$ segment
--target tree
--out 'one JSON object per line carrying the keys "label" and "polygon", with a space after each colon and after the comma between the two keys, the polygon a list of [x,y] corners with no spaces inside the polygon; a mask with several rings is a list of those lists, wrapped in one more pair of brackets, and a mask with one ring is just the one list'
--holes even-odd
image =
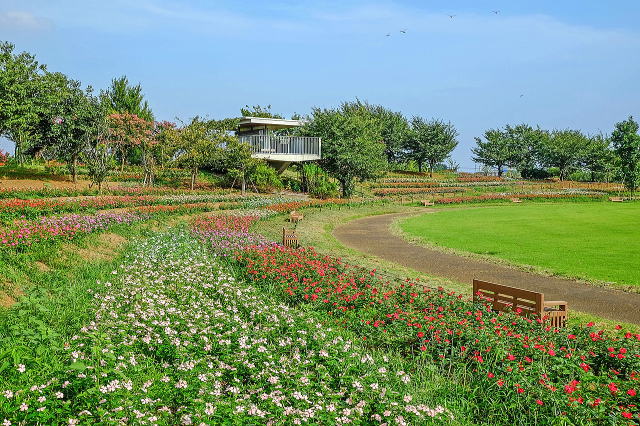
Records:
{"label": "tree", "polygon": [[624,183],[627,189],[633,194],[638,185],[640,174],[640,135],[638,134],[639,124],[630,116],[627,120],[617,123],[611,136],[611,140],[614,151],[619,159]]}
{"label": "tree", "polygon": [[516,168],[520,172],[524,174],[537,168],[541,160],[541,154],[542,144],[547,136],[547,132],[539,128],[534,128],[524,123],[514,126],[506,125],[503,132],[505,137],[513,148],[514,154],[511,166]]}
{"label": "tree", "polygon": [[558,167],[560,175],[560,180],[564,180],[570,171],[578,166],[584,158],[586,149],[588,145],[588,140],[580,131],[574,130],[554,130],[543,140],[542,149],[542,163],[549,167]]}
{"label": "tree", "polygon": [[46,67],[38,63],[35,57],[26,52],[14,54],[14,45],[4,41],[0,45],[0,136],[4,135],[15,143],[14,157],[21,165],[24,160],[24,152],[27,143],[37,137],[37,125],[43,112],[43,106],[42,102],[43,88],[41,77],[46,71]]}
{"label": "tree", "polygon": [[234,142],[237,138],[228,134],[228,132],[220,130],[207,121],[202,120],[196,116],[186,125],[172,132],[171,138],[174,142],[176,148],[176,152],[174,162],[177,166],[188,168],[191,174],[191,189],[195,189],[196,178],[198,173],[201,168],[212,164],[220,159],[223,147]]}
{"label": "tree", "polygon": [[484,140],[480,138],[476,137],[476,147],[472,148],[473,160],[477,163],[490,167],[496,167],[499,178],[502,176],[504,167],[513,165],[518,154],[513,142],[504,131],[497,129],[490,129],[484,132]]}
{"label": "tree", "polygon": [[252,117],[269,118],[284,119],[284,116],[276,113],[271,112],[271,105],[267,105],[265,108],[259,105],[250,106],[245,104],[245,107],[240,110],[242,117]]}
{"label": "tree", "polygon": [[110,88],[102,92],[101,96],[107,107],[110,113],[126,113],[137,116],[146,121],[152,122],[155,119],[147,101],[144,98],[140,84],[134,86],[130,84],[126,76],[121,77],[112,79]]}
{"label": "tree", "polygon": [[86,146],[81,156],[87,167],[90,180],[91,179],[92,185],[96,185],[100,194],[102,191],[102,185],[115,165],[115,161],[114,150],[108,142],[108,124],[106,118],[103,117],[102,122],[95,125],[93,135],[94,141]]}
{"label": "tree", "polygon": [[588,137],[588,143],[585,150],[582,163],[591,173],[590,181],[596,181],[597,174],[604,173],[612,167],[613,159],[613,153],[610,147],[611,141],[606,137],[601,134]]}
{"label": "tree", "polygon": [[81,155],[88,147],[96,145],[98,139],[106,136],[106,113],[98,97],[94,96],[91,86],[83,91],[79,82],[74,80],[70,80],[62,74],[52,75],[55,79],[58,89],[57,95],[58,99],[56,104],[51,107],[52,118],[42,117],[41,123],[42,143],[40,148],[50,147],[54,149],[58,157],[68,163],[73,182],[77,182],[77,164]]}
{"label": "tree", "polygon": [[375,119],[380,122],[380,129],[382,141],[385,145],[385,155],[389,163],[397,162],[403,159],[404,147],[410,130],[408,120],[399,112],[395,112],[380,105],[371,105],[365,102],[360,104],[368,109]]}
{"label": "tree", "polygon": [[246,193],[247,178],[256,168],[261,161],[253,158],[252,157],[250,146],[246,143],[242,143],[234,136],[224,144],[222,155],[219,161],[222,163],[222,169],[236,180],[240,178],[242,196]]}
{"label": "tree", "polygon": [[427,121],[420,117],[413,117],[411,121],[411,129],[407,143],[408,154],[418,165],[420,172],[425,163],[429,166],[430,176],[432,176],[435,166],[446,159],[451,153],[458,143],[457,138],[458,134],[454,126],[450,123],[446,123],[442,121],[434,119]]}
{"label": "tree", "polygon": [[386,166],[385,153],[385,146],[382,140],[382,134],[380,122],[372,113],[359,102],[346,102],[336,109],[326,109],[314,108],[308,121],[302,130],[303,133],[312,136],[318,136],[323,138],[321,166],[340,182],[343,196],[350,197],[353,193],[356,180],[362,181],[377,177]]}
{"label": "tree", "polygon": [[144,150],[148,148],[153,142],[153,123],[145,120],[132,113],[111,113],[108,117],[110,128],[110,141],[121,154],[121,171],[124,170],[125,161],[129,150],[133,147],[141,147],[143,150],[143,166],[145,166]]}

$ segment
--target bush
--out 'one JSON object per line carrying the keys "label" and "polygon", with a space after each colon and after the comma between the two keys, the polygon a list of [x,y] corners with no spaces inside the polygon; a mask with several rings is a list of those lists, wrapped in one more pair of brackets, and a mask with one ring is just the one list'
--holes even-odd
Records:
{"label": "bush", "polygon": [[283,186],[282,182],[275,169],[260,161],[252,171],[249,176],[250,181],[261,191],[267,191],[275,189],[281,189]]}
{"label": "bush", "polygon": [[311,195],[323,199],[332,198],[338,196],[339,187],[337,183],[331,181],[327,173],[322,168],[315,164],[305,164],[302,168],[302,175],[303,185]]}

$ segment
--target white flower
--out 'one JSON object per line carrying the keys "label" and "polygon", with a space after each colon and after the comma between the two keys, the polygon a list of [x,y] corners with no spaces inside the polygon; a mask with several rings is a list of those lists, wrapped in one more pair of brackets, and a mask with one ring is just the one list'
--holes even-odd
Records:
{"label": "white flower", "polygon": [[26,368],[24,364],[19,364],[17,368],[17,371],[21,373],[24,373],[26,370]]}
{"label": "white flower", "polygon": [[27,411],[29,407],[26,403],[23,402],[20,407],[20,411]]}
{"label": "white flower", "polygon": [[405,403],[408,403],[412,401],[412,397],[409,395],[405,395],[403,399]]}
{"label": "white flower", "polygon": [[7,419],[4,419],[3,424],[3,426],[11,426],[12,422]]}

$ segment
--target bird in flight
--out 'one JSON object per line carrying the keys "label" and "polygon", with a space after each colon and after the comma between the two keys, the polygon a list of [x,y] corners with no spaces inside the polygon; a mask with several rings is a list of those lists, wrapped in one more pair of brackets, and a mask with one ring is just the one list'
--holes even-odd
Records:
{"label": "bird in flight", "polygon": [[447,15],[452,19],[457,15]]}
{"label": "bird in flight", "polygon": [[387,32],[386,37],[390,37],[391,35],[392,34],[388,33]]}
{"label": "bird in flight", "polygon": [[492,13],[496,14],[496,15],[500,13],[500,11],[498,10],[492,10]]}
{"label": "bird in flight", "polygon": [[520,98],[524,97],[524,94],[520,94]]}
{"label": "bird in flight", "polygon": [[403,29],[399,31],[401,32],[400,33],[406,34],[407,30],[408,29]]}

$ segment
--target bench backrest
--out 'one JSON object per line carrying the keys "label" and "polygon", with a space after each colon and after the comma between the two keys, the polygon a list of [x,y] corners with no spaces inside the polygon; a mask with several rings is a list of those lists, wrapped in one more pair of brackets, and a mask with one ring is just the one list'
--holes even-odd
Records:
{"label": "bench backrest", "polygon": [[473,279],[473,297],[492,304],[493,309],[497,311],[511,311],[534,315],[538,316],[542,316],[544,307],[544,295],[541,293],[498,284]]}
{"label": "bench backrest", "polygon": [[295,234],[295,230],[288,230],[283,227],[283,231],[282,242],[283,246],[288,247],[292,247],[297,248],[299,244],[298,241],[297,235]]}

